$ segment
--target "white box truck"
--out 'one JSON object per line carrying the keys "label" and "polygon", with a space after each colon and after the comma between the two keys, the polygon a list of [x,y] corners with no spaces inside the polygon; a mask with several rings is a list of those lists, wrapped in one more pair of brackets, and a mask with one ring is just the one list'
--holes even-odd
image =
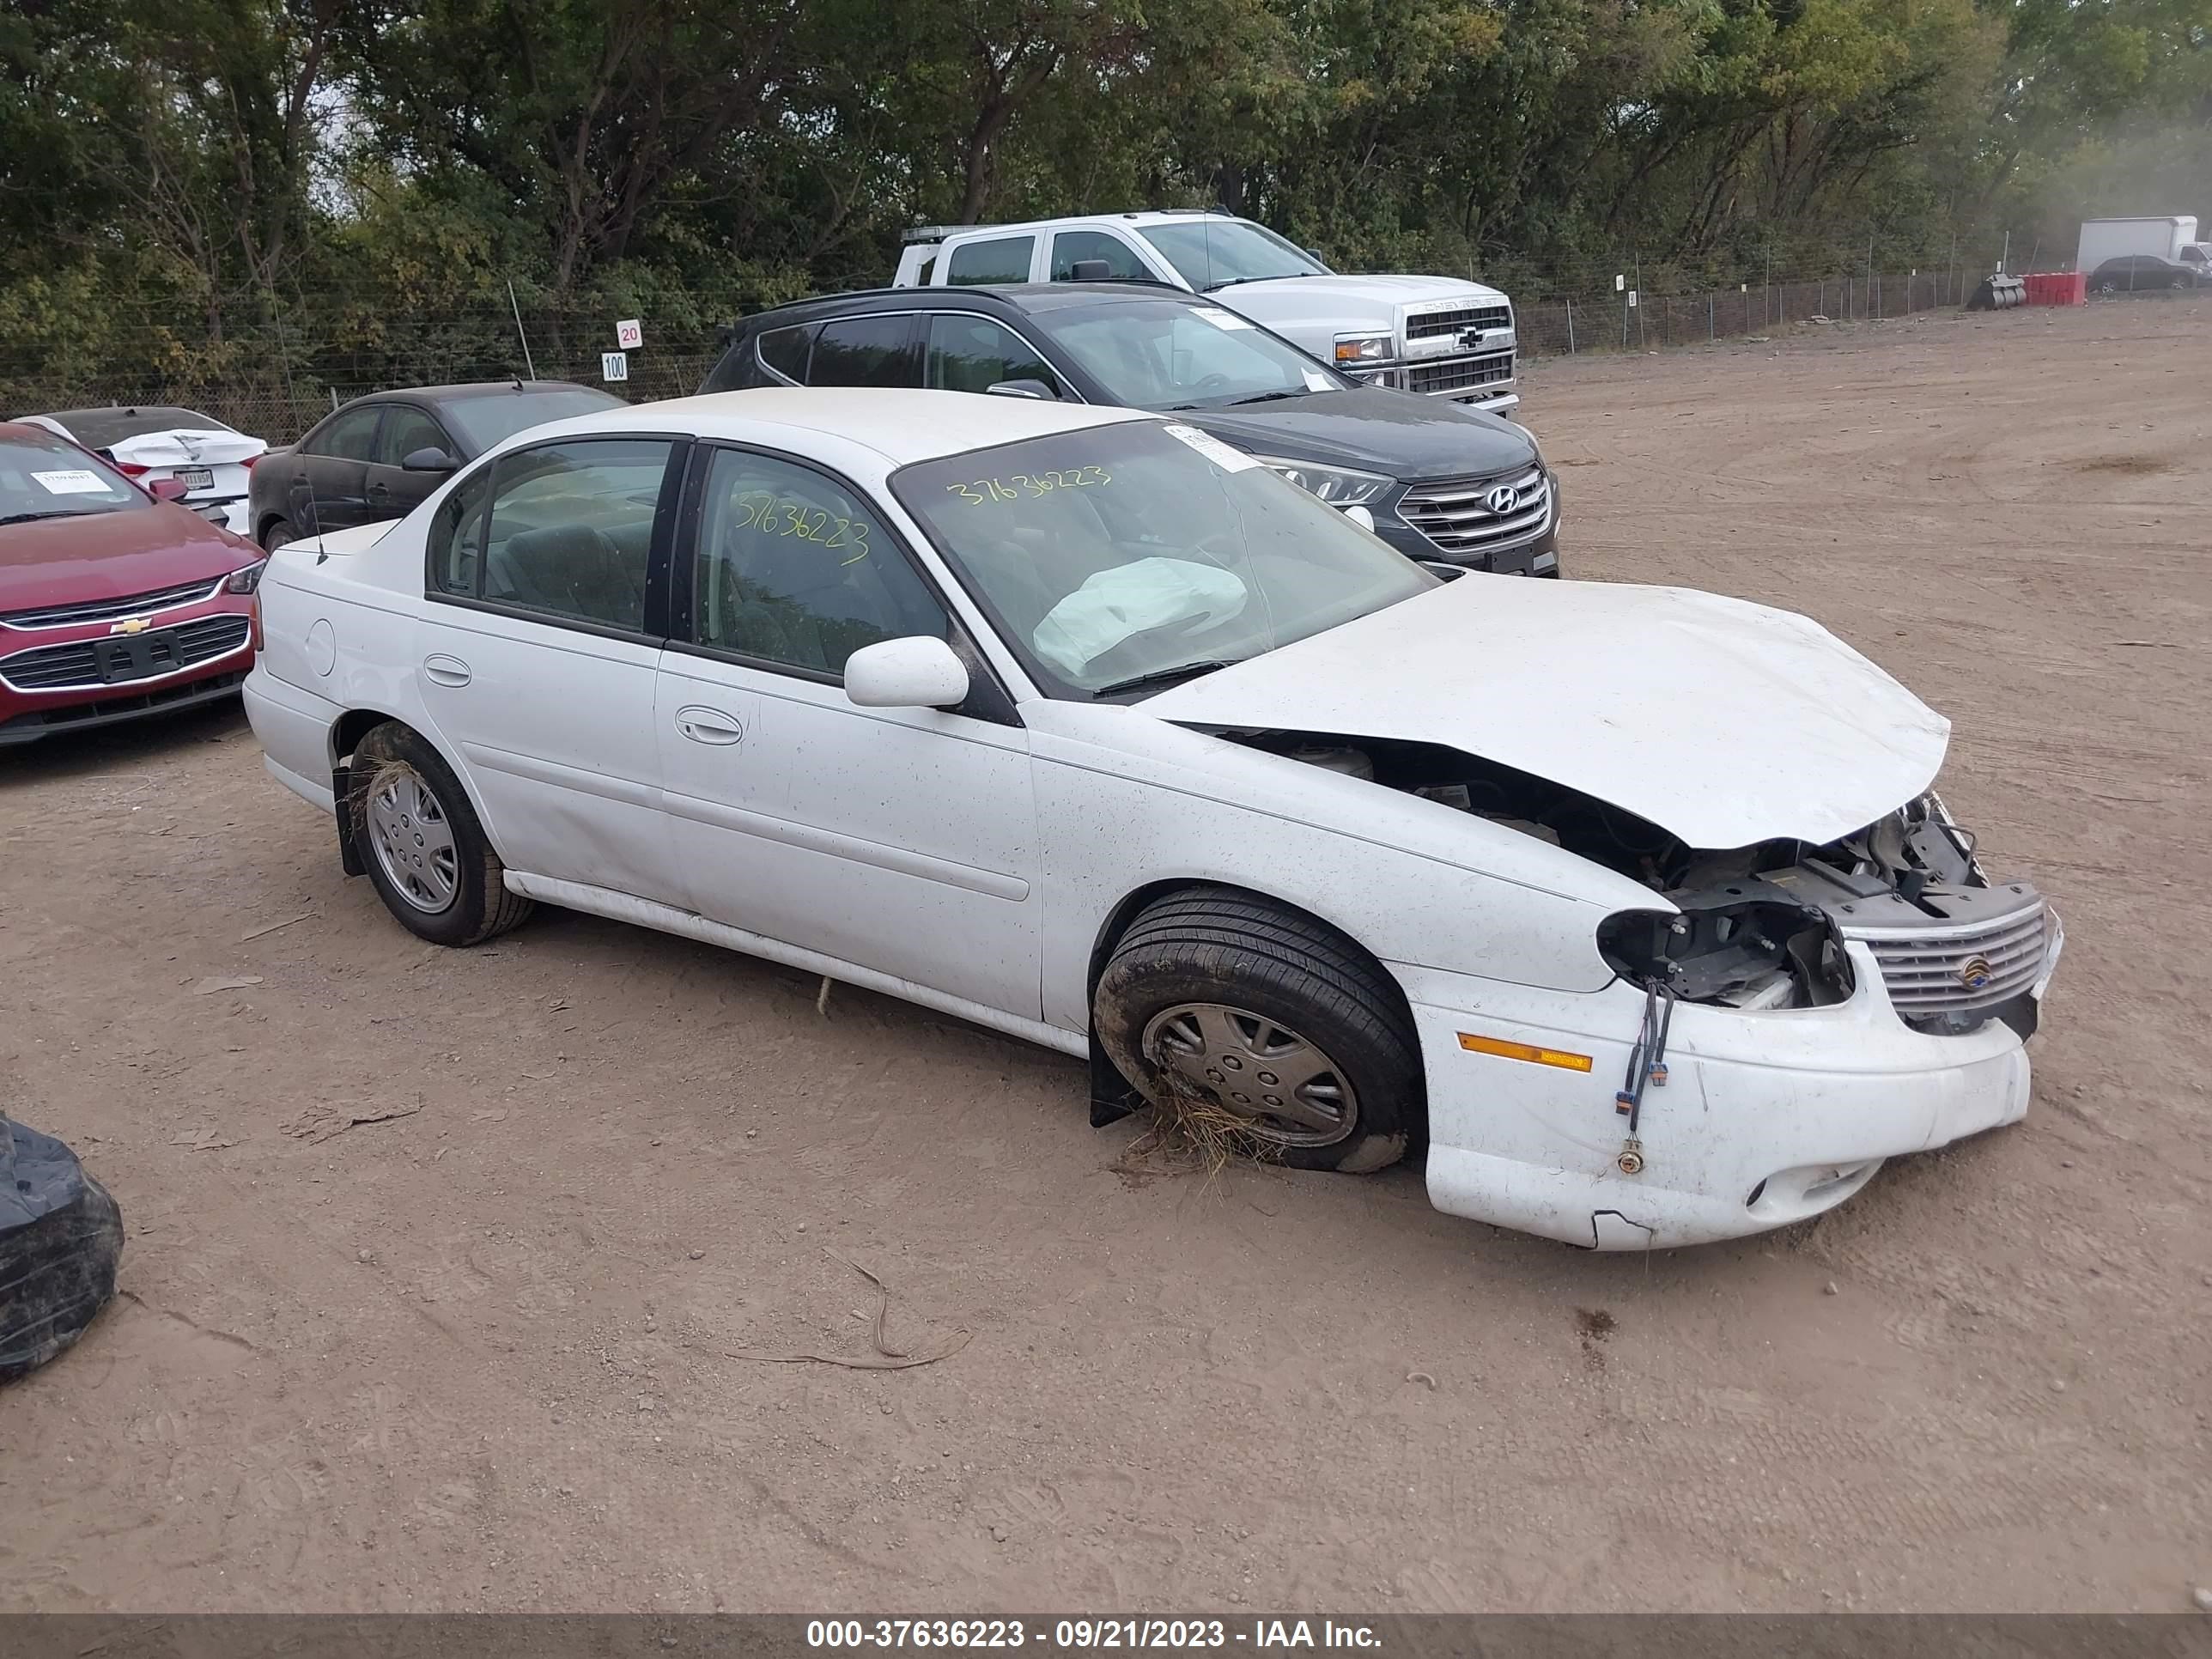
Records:
{"label": "white box truck", "polygon": [[1273,330],[1310,354],[1364,381],[1420,392],[1504,415],[1517,405],[1515,319],[1508,296],[1495,289],[1454,278],[1421,276],[1340,274],[1264,226],[1225,214],[1202,210],[1149,210],[990,226],[928,227],[908,232],[893,286],[1002,284],[1091,280],[1152,282],[1210,295],[1215,303]]}
{"label": "white box truck", "polygon": [[2203,267],[2212,256],[2212,249],[2198,240],[2197,217],[2187,214],[2150,216],[2106,218],[2086,221],[2081,226],[2075,270],[2088,274],[2111,261],[2130,256],[2148,256],[2172,264],[2191,264]]}

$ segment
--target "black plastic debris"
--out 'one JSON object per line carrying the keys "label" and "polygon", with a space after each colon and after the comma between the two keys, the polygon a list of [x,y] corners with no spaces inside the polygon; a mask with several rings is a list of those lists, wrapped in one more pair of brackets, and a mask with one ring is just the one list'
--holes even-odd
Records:
{"label": "black plastic debris", "polygon": [[113,1295],[124,1237],[118,1206],[64,1143],[0,1116],[0,1382],[10,1382],[55,1358],[73,1344]]}

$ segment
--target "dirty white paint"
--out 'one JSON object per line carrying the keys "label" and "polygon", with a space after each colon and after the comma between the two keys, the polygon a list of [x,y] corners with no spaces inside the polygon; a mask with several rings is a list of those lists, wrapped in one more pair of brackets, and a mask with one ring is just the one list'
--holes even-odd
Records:
{"label": "dirty white paint", "polygon": [[[1338,925],[1382,961],[1412,1004],[1428,1080],[1430,1197],[1443,1210],[1601,1249],[1687,1243],[1762,1231],[1843,1202],[1887,1159],[2018,1119],[2028,1097],[2025,1050],[2001,1024],[1959,1038],[1921,1036],[1898,1020],[1865,946],[1851,945],[1858,989],[1838,1007],[1753,1013],[1685,1004],[1674,1014],[1668,1084],[1645,1097],[1641,1174],[1622,1175],[1613,1099],[1642,1012],[1642,994],[1616,981],[1594,945],[1607,915],[1669,902],[1633,880],[1489,819],[1193,729],[1231,724],[1420,739],[1476,753],[1610,800],[1706,848],[1789,836],[1821,842],[1856,829],[1923,791],[1942,760],[1947,725],[1873,665],[1802,617],[1680,590],[1468,577],[1328,633],[1130,706],[1045,699],[887,489],[888,475],[908,461],[1144,416],[957,393],[772,390],[611,410],[526,435],[687,430],[817,460],[871,498],[886,532],[908,541],[1018,706],[1014,725],[937,708],[860,708],[837,684],[423,597],[426,537],[443,491],[401,522],[292,544],[273,555],[260,592],[268,642],[246,690],[271,775],[327,813],[335,723],[363,709],[407,721],[452,762],[520,892],[735,948],[907,999],[1073,1054],[1086,1052],[1089,964],[1103,925],[1128,896],[1156,882],[1213,881],[1261,891]],[[1591,1057],[1584,1072],[1468,1051],[1462,1032]]]}

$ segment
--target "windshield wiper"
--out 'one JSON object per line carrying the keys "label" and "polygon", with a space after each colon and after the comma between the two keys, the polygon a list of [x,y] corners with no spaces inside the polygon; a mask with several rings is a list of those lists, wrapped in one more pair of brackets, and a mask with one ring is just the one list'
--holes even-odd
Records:
{"label": "windshield wiper", "polygon": [[1310,276],[1319,273],[1293,270],[1282,272],[1236,276],[1209,283],[1200,289],[1200,293],[1212,293],[1229,287],[1253,282]]}
{"label": "windshield wiper", "polygon": [[55,519],[79,516],[96,516],[96,513],[63,509],[45,509],[21,513],[0,517],[0,526]]}
{"label": "windshield wiper", "polygon": [[1275,390],[1245,398],[1232,400],[1231,406],[1240,406],[1302,397],[1309,394],[1309,390],[1303,389],[1298,391],[1285,390]]}
{"label": "windshield wiper", "polygon": [[1227,667],[1242,659],[1203,659],[1155,669],[1098,688],[1091,694],[1097,700],[1169,681],[1194,677]]}

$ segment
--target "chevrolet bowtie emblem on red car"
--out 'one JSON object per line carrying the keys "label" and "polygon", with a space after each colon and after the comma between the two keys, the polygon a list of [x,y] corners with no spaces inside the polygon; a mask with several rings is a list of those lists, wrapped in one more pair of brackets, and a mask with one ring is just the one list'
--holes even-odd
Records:
{"label": "chevrolet bowtie emblem on red car", "polygon": [[143,632],[151,625],[148,618],[142,617],[133,617],[112,623],[110,629],[110,635],[134,635]]}

